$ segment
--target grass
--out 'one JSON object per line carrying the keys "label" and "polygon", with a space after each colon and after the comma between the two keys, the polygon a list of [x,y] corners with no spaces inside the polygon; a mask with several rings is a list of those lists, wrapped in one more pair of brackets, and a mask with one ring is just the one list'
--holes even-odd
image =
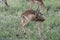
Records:
{"label": "grass", "polygon": [[[17,29],[20,25],[21,21],[20,14],[21,16],[21,13],[29,8],[29,4],[28,1],[24,0],[8,0],[8,3],[10,7],[6,9],[5,10],[4,4],[1,4],[0,2],[0,40],[35,40],[39,40],[39,37],[37,28],[35,22],[31,22],[26,26],[28,38],[26,39],[25,38],[23,34],[23,31],[20,35],[22,36],[16,37]],[[44,3],[46,6],[50,8],[48,13],[45,12],[43,8],[41,11],[46,17],[46,19],[43,23],[43,31],[45,35],[45,40],[60,40],[60,0],[45,0]],[[33,6],[33,9],[36,9],[37,5],[36,4],[34,8]],[[32,31],[31,33],[31,29],[32,27]],[[32,32],[33,32],[33,33],[32,34]]]}

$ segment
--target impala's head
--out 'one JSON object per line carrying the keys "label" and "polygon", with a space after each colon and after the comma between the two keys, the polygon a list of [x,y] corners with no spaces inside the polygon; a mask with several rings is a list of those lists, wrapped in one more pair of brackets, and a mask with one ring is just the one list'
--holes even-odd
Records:
{"label": "impala's head", "polygon": [[36,19],[37,21],[41,21],[41,22],[45,21],[45,16],[39,11],[41,10],[36,10],[35,15],[36,13]]}

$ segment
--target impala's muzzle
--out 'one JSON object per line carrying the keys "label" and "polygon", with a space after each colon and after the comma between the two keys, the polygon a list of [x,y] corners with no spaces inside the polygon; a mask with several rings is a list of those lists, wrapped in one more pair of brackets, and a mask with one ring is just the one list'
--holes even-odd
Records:
{"label": "impala's muzzle", "polygon": [[41,22],[45,21],[45,16],[43,14],[39,13],[37,16],[37,21],[41,21]]}

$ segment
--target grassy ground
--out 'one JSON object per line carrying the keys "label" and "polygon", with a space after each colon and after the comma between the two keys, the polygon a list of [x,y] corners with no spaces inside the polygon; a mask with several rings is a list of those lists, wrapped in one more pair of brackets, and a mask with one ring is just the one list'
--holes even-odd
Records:
{"label": "grassy ground", "polygon": [[[28,37],[29,38],[25,39],[25,38],[22,32],[20,35],[22,36],[16,37],[17,28],[19,27],[21,20],[20,19],[20,15],[21,13],[29,8],[29,4],[28,1],[24,0],[8,0],[8,4],[11,6],[9,8],[5,9],[4,4],[1,4],[0,2],[0,40],[35,40],[39,40],[39,37],[37,27],[36,27],[34,22],[31,22],[26,26]],[[50,8],[48,13],[45,12],[43,8],[41,11],[46,17],[46,19],[43,23],[43,31],[45,35],[44,38],[45,36],[45,40],[60,40],[60,0],[45,0],[44,3],[46,6]],[[36,9],[36,4],[34,8],[33,6],[33,9]],[[32,32],[33,32],[32,34],[30,30],[31,30],[32,27]]]}

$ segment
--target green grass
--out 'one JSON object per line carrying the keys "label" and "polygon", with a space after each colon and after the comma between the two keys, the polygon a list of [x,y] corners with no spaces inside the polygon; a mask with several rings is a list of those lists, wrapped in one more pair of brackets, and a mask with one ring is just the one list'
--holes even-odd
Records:
{"label": "green grass", "polygon": [[[35,40],[39,40],[39,37],[37,28],[35,22],[30,22],[26,27],[27,31],[27,35],[28,35],[27,39],[25,39],[24,34],[23,36],[23,31],[20,35],[22,36],[16,37],[17,32],[17,28],[20,26],[21,20],[20,16],[22,12],[28,9],[29,8],[29,4],[28,1],[24,0],[8,0],[8,3],[10,7],[6,9],[5,10],[4,4],[1,4],[0,2],[0,40]],[[60,0],[45,0],[44,3],[47,7],[51,7],[50,8],[47,14],[44,10],[43,8],[41,11],[46,17],[46,19],[43,23],[43,33],[45,34],[44,38],[45,36],[45,40],[60,40]],[[37,6],[36,4],[34,8],[33,6],[33,10],[34,9],[38,8],[36,6]],[[32,31],[31,33],[31,29],[32,27]],[[33,32],[33,33],[32,34],[32,32]]]}

